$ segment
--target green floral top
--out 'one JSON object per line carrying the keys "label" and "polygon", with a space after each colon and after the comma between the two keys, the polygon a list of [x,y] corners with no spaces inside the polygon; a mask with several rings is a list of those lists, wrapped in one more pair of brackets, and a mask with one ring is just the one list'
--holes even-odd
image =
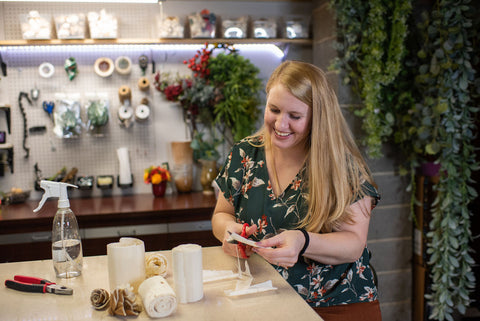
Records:
{"label": "green floral top", "polygon": [[[273,192],[266,165],[264,148],[252,146],[246,138],[233,146],[223,168],[216,179],[217,184],[224,194],[225,198],[234,206],[236,219],[240,223],[257,224],[258,232],[251,237],[258,241],[272,236],[284,230],[295,228],[296,224],[305,214],[308,206],[302,188],[303,184],[302,178],[305,168],[300,171],[281,196],[276,198]],[[377,297],[377,289],[374,282],[374,276],[369,264],[369,253],[366,247],[361,257],[355,262],[337,265],[328,265],[304,258],[300,259],[292,268],[287,269],[274,265],[273,266],[310,305],[315,307],[374,301]],[[376,201],[380,198],[375,188],[366,182],[364,188]],[[252,142],[257,146],[260,142],[260,138],[254,138]]]}

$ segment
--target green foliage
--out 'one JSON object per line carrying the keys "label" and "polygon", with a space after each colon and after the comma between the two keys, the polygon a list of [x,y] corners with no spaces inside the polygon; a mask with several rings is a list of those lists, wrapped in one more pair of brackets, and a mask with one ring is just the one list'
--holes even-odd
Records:
{"label": "green foliage", "polygon": [[[468,0],[437,0],[430,11],[423,14],[418,24],[411,22],[404,50],[408,49],[407,56],[394,80],[389,82],[397,67],[394,63],[391,68],[381,67],[374,59],[381,61],[385,56],[379,55],[372,44],[364,41],[365,22],[370,18],[371,6],[376,6],[378,2],[360,3],[362,1],[334,1],[344,6],[336,6],[340,26],[343,43],[338,47],[342,55],[337,63],[345,72],[346,78],[357,89],[366,106],[357,113],[364,118],[364,127],[368,144],[378,144],[389,139],[399,147],[406,159],[405,165],[399,170],[404,174],[410,173],[410,190],[415,191],[414,179],[417,168],[429,160],[441,165],[438,183],[435,187],[437,196],[433,203],[432,218],[429,226],[427,250],[432,287],[426,297],[431,308],[430,318],[437,320],[453,320],[454,309],[464,313],[471,301],[470,294],[475,285],[475,278],[471,268],[474,263],[469,246],[472,237],[469,205],[477,196],[471,177],[473,171],[479,170],[479,165],[475,158],[474,136],[477,131],[475,124],[475,114],[479,111],[472,99],[480,94],[480,81],[475,76],[474,64],[478,66],[479,47],[477,43],[480,17],[473,4]],[[373,113],[370,105],[376,99],[379,117],[368,117]],[[369,32],[374,32],[383,42],[394,41],[388,37],[384,39],[381,31],[376,31],[372,26]],[[365,75],[376,78],[378,86],[366,85]],[[366,60],[361,56],[369,52],[376,58]],[[365,74],[361,68],[365,67],[375,69]],[[412,207],[418,201],[412,196]],[[383,30],[389,30],[383,26],[379,27]],[[379,126],[374,130],[369,126]],[[386,118],[391,117],[392,123]]]}
{"label": "green foliage", "polygon": [[235,141],[253,133],[255,129],[255,124],[259,116],[260,111],[258,107],[261,102],[259,98],[259,93],[262,87],[262,82],[257,76],[260,70],[248,60],[241,56],[236,51],[227,55],[222,53],[211,59],[209,64],[210,70],[210,81],[215,84],[221,87],[223,98],[214,106],[214,124],[223,126],[223,128],[230,128]]}
{"label": "green foliage", "polygon": [[344,83],[350,83],[363,100],[364,107],[354,113],[363,119],[362,127],[366,134],[366,138],[362,141],[367,148],[367,153],[372,157],[381,157],[381,143],[386,141],[392,133],[392,129],[395,119],[394,114],[390,112],[390,107],[385,100],[385,87],[393,83],[400,70],[405,51],[404,41],[407,34],[407,19],[411,11],[411,5],[410,0],[385,1],[379,0],[364,1],[358,0],[334,0],[333,3],[337,14],[339,42],[337,48],[341,55],[334,63],[334,68],[345,70]]}

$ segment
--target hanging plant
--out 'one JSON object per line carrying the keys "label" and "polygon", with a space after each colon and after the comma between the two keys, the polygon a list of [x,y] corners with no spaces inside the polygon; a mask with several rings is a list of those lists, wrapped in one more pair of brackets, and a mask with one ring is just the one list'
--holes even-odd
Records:
{"label": "hanging plant", "polygon": [[400,71],[402,61],[406,52],[404,41],[407,34],[407,20],[411,11],[411,0],[384,1],[380,0],[363,1],[359,0],[332,0],[333,5],[337,14],[338,32],[338,38],[337,49],[341,55],[333,62],[333,67],[338,70],[344,70],[344,83],[351,84],[353,88],[362,99],[364,105],[359,109],[355,109],[355,115],[362,117],[362,128],[366,134],[363,143],[367,149],[367,153],[371,158],[381,157],[381,145],[392,133],[395,117],[385,99],[384,88],[392,83]]}
{"label": "hanging plant", "polygon": [[[408,55],[394,82],[379,81],[380,87],[372,89],[365,85],[370,80],[363,78],[372,73],[365,73],[365,60],[375,65],[375,61],[362,59],[362,54],[371,52],[373,57],[380,57],[371,43],[364,42],[362,30],[367,30],[364,24],[370,17],[370,4],[359,7],[360,2],[353,1],[335,1],[336,7],[340,27],[340,56],[337,63],[345,72],[347,80],[356,88],[365,103],[365,107],[358,114],[370,115],[372,121],[366,126],[367,117],[363,119],[366,132],[367,147],[387,139],[394,142],[402,150],[407,165],[401,168],[401,174],[410,173],[411,181],[409,188],[412,193],[412,208],[415,203],[415,174],[418,167],[429,160],[440,166],[439,181],[435,186],[436,198],[433,202],[427,242],[428,264],[432,286],[426,297],[431,308],[429,318],[437,320],[453,320],[454,309],[464,313],[471,301],[470,294],[475,285],[475,278],[471,268],[474,263],[469,246],[472,237],[469,205],[478,196],[470,176],[472,172],[480,169],[475,157],[474,136],[477,131],[475,124],[475,115],[478,111],[472,100],[480,91],[479,81],[475,82],[475,69],[471,66],[478,65],[478,45],[473,45],[472,40],[478,40],[479,14],[469,0],[435,0],[430,12],[423,15],[422,23],[409,27]],[[373,108],[367,106],[376,99],[381,117],[371,116]],[[384,69],[386,80],[391,79],[392,73]],[[381,126],[375,130],[368,130],[370,125]],[[370,148],[370,155],[379,155],[371,152],[380,150]],[[376,93],[373,99],[365,92]],[[393,123],[387,118],[390,113]]]}
{"label": "hanging plant", "polygon": [[470,173],[479,169],[475,156],[474,137],[476,132],[475,117],[478,108],[473,106],[471,97],[474,90],[475,71],[472,66],[474,62],[472,39],[477,36],[471,18],[475,11],[468,0],[459,1],[441,0],[434,3],[431,13],[424,15],[418,29],[417,38],[421,46],[418,51],[407,79],[415,75],[413,104],[406,106],[400,103],[397,109],[406,111],[409,116],[398,119],[398,134],[395,138],[409,154],[412,173],[416,167],[427,159],[432,159],[440,166],[439,181],[436,185],[436,198],[433,202],[432,217],[427,235],[428,242],[427,246],[428,264],[432,281],[431,291],[426,296],[428,304],[432,306],[430,318],[438,320],[453,320],[453,313],[456,308],[462,315],[470,303],[470,294],[475,286],[475,278],[472,269],[474,262],[470,254],[471,226],[469,205],[477,196]]}

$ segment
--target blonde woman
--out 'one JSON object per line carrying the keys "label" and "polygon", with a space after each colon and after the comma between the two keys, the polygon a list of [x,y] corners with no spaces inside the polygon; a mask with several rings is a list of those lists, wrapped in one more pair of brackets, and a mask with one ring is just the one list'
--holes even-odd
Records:
{"label": "blonde woman", "polygon": [[[266,86],[267,98],[263,127],[254,135],[246,138],[234,145],[216,181],[221,190],[212,219],[213,233],[223,244],[224,252],[234,256],[248,256],[255,252],[273,265],[276,269],[324,320],[364,320],[373,321],[381,319],[374,274],[369,264],[369,253],[366,246],[371,211],[380,198],[366,164],[357,147],[339,106],[335,93],[329,86],[323,72],[314,65],[295,61],[285,61],[273,72]],[[227,243],[228,231],[243,233],[266,248],[253,248],[239,249],[238,245]]]}

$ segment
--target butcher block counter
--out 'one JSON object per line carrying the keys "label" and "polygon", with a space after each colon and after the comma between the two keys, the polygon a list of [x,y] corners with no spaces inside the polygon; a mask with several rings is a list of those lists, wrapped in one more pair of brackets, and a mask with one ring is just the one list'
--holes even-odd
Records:
{"label": "butcher block counter", "polygon": [[[82,241],[84,255],[89,256],[105,254],[106,244],[118,241],[119,237],[129,236],[141,238],[145,243],[146,251],[167,250],[186,242],[191,242],[204,246],[212,246],[221,244],[212,236],[210,220],[216,201],[214,195],[206,195],[201,192],[168,195],[161,197],[155,197],[151,194],[146,194],[81,198],[70,199],[70,206],[78,220]],[[57,199],[49,199],[38,213],[33,212],[39,201],[29,201],[19,204],[2,205],[0,215],[0,263],[51,258],[51,233],[53,218],[57,210]]]}
{"label": "butcher block counter", "polygon": [[[46,293],[30,293],[13,290],[2,286],[0,290],[0,308],[2,320],[151,320],[144,310],[136,317],[118,317],[110,316],[107,310],[95,310],[90,303],[90,295],[92,290],[98,288],[109,290],[107,255],[85,257],[83,271],[81,276],[73,279],[56,279],[51,260],[46,260],[6,263],[0,264],[0,277],[3,283],[5,279],[13,279],[14,275],[22,275],[40,277],[64,285],[73,289],[73,295],[58,295]],[[254,319],[279,321],[284,320],[322,320],[271,265],[258,255],[254,254],[248,260],[251,273],[254,279],[252,285],[271,280],[276,290],[236,297],[227,297],[223,291],[233,289],[235,285],[235,280],[226,280],[204,284],[204,298],[197,302],[184,304],[179,303],[175,312],[162,320],[222,320],[241,321]],[[231,270],[237,273],[237,260],[223,253],[221,246],[202,248],[203,270]],[[171,262],[171,251],[160,251],[168,260],[168,270],[166,280],[174,290]]]}

